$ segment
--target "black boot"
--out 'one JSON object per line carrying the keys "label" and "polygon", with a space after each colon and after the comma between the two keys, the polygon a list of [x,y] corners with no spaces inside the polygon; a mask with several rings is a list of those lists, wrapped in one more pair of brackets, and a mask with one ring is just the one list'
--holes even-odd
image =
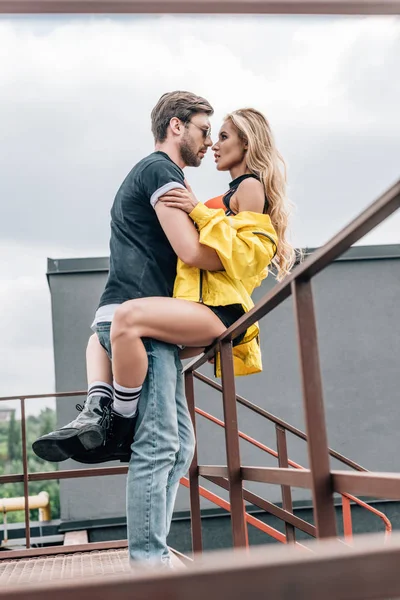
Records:
{"label": "black boot", "polygon": [[75,454],[81,453],[92,450],[103,445],[106,439],[107,419],[110,412],[110,407],[112,402],[112,398],[99,396],[91,396],[85,400],[84,406],[77,404],[76,407],[80,412],[76,419],[59,429],[43,436],[37,439],[32,445],[33,450],[37,456],[45,460],[53,462],[61,462],[71,457]]}
{"label": "black boot", "polygon": [[72,459],[78,462],[88,464],[96,464],[105,462],[118,460],[121,462],[129,462],[131,454],[131,445],[133,441],[136,416],[132,417],[124,417],[116,413],[111,407],[106,409],[107,415],[104,422],[106,429],[106,436],[105,443],[101,446],[92,450],[83,452],[79,452],[73,455]]}

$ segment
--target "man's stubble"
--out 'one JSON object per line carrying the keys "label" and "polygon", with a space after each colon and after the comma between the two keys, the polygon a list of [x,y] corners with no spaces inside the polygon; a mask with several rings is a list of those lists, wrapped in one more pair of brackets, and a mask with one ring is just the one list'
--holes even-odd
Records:
{"label": "man's stubble", "polygon": [[186,166],[191,167],[197,167],[201,165],[201,160],[197,153],[194,149],[194,143],[191,138],[187,129],[181,141],[180,151],[181,157]]}

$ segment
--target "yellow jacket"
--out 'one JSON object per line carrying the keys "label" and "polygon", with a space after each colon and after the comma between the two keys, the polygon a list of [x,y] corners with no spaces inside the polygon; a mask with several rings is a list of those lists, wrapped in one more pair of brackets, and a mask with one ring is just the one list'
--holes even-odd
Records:
{"label": "yellow jacket", "polygon": [[[223,209],[212,209],[199,202],[189,215],[196,224],[200,234],[200,243],[209,246],[217,252],[225,271],[205,271],[187,265],[178,258],[177,271],[174,288],[174,297],[191,301],[200,302],[212,306],[223,306],[233,304],[241,304],[247,313],[254,305],[250,295],[268,274],[268,267],[276,253],[277,235],[272,225],[269,215],[245,211],[233,216],[226,216]],[[248,328],[242,342],[233,348],[235,375],[245,375],[260,372],[262,368],[261,353],[258,339],[259,327],[257,322]],[[221,373],[220,364],[220,357],[218,352],[215,364],[215,374],[219,377]]]}

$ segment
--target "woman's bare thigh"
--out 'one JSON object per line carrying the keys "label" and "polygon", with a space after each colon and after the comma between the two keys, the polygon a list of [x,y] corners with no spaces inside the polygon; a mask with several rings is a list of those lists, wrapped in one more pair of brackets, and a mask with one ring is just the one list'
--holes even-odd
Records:
{"label": "woman's bare thigh", "polygon": [[[160,297],[151,297],[140,299],[131,300],[122,304],[118,311],[123,311],[119,316],[123,315],[122,322],[134,329],[140,337],[148,337],[169,343],[202,347],[209,345],[227,329],[219,318],[206,305],[179,299]],[[119,323],[117,318],[113,325]]]}

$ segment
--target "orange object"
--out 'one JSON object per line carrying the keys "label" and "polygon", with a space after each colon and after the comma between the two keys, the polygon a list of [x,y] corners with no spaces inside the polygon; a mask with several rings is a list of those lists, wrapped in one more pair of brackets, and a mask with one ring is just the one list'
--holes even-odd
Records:
{"label": "orange object", "polygon": [[225,210],[225,207],[223,203],[223,195],[212,198],[205,202],[205,205],[209,208],[215,209],[219,209],[221,208]]}

